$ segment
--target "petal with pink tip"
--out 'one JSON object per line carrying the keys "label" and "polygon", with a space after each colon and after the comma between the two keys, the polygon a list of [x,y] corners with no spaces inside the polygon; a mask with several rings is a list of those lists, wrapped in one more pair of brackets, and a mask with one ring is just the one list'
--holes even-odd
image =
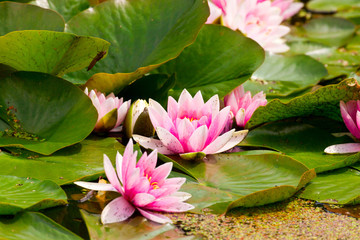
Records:
{"label": "petal with pink tip", "polygon": [[135,209],[124,197],[118,197],[112,201],[108,204],[106,206],[103,210],[101,214],[101,222],[104,224],[119,222],[123,221],[127,219],[134,213]]}
{"label": "petal with pink tip", "polygon": [[149,116],[151,121],[154,127],[155,128],[159,126],[163,127],[169,130],[174,128],[172,121],[168,115],[168,114],[159,103],[151,99],[149,99],[149,108],[148,106]]}
{"label": "petal with pink tip", "polygon": [[233,134],[235,131],[235,129],[233,129],[225,133],[218,137],[206,147],[203,151],[206,154],[213,154],[217,152],[220,149],[231,139]]}
{"label": "petal with pink tip", "polygon": [[220,103],[218,95],[215,95],[211,97],[205,104],[205,105],[211,109],[211,112],[214,117],[219,111],[220,109]]}
{"label": "petal with pink tip", "polygon": [[203,150],[208,136],[208,130],[206,125],[203,125],[201,126],[195,130],[191,136],[188,141],[188,148],[190,151],[191,152],[198,152]]}
{"label": "petal with pink tip", "polygon": [[177,153],[183,153],[184,151],[184,150],[179,140],[172,134],[166,129],[161,127],[157,127],[156,130],[156,132],[160,140],[163,144],[165,146],[171,151]]}
{"label": "petal with pink tip", "polygon": [[122,194],[123,194],[122,187],[119,181],[116,173],[110,160],[107,156],[108,155],[104,154],[104,167],[105,173],[109,181],[117,190],[119,192]]}
{"label": "petal with pink tip", "polygon": [[168,196],[171,197],[175,197],[179,199],[179,201],[185,201],[192,197],[193,196],[189,193],[185,192],[175,192],[170,195]]}
{"label": "petal with pink tip", "polygon": [[133,205],[137,207],[142,207],[147,205],[151,203],[156,199],[153,195],[146,193],[139,193],[135,195],[133,199]]}
{"label": "petal with pink tip", "polygon": [[177,118],[178,112],[178,104],[175,99],[170,96],[169,96],[168,100],[167,113],[171,120],[173,121]]}
{"label": "petal with pink tip", "polygon": [[330,154],[340,154],[355,153],[360,152],[360,143],[345,143],[347,144],[342,144],[332,145],[328,147],[324,150],[325,153]]}
{"label": "petal with pink tip", "polygon": [[122,155],[118,152],[117,151],[116,158],[116,169],[118,177],[119,178],[121,182],[123,182],[122,171],[122,167],[123,159]]}
{"label": "petal with pink tip", "polygon": [[248,130],[244,130],[240,131],[234,132],[230,140],[223,146],[218,150],[214,153],[220,153],[228,150],[239,144],[246,136],[248,132]]}
{"label": "petal with pink tip", "polygon": [[134,134],[133,136],[132,136],[135,141],[145,148],[150,149],[157,149],[158,152],[165,155],[171,155],[175,154],[174,152],[170,150],[159,140],[151,138],[146,137],[139,135]]}
{"label": "petal with pink tip", "polygon": [[181,202],[179,198],[173,197],[165,197],[160,200],[157,200],[150,204],[146,206],[146,209],[148,209],[156,211],[173,212],[184,212],[189,210],[194,209],[194,206],[190,204],[182,202]]}
{"label": "petal with pink tip", "polygon": [[77,181],[73,183],[84,188],[92,190],[101,191],[113,191],[117,192],[119,191],[115,188],[114,188],[112,184],[99,183],[87,182],[79,181]]}
{"label": "petal with pink tip", "polygon": [[[345,124],[348,129],[356,138],[360,139],[360,131],[354,121],[356,119],[353,119],[350,115],[346,105],[340,103],[340,109],[343,120]],[[356,116],[356,111],[354,115]]]}
{"label": "petal with pink tip", "polygon": [[210,143],[222,133],[229,119],[230,107],[225,107],[213,118],[211,124],[209,128],[208,134],[208,138],[206,144],[207,145]]}
{"label": "petal with pink tip", "polygon": [[162,224],[168,223],[172,223],[171,219],[170,219],[167,217],[160,214],[149,211],[143,210],[145,209],[137,208],[140,213],[146,218],[154,222]]}
{"label": "petal with pink tip", "polygon": [[237,111],[235,118],[236,122],[239,127],[244,127],[246,123],[245,122],[245,109],[241,108]]}

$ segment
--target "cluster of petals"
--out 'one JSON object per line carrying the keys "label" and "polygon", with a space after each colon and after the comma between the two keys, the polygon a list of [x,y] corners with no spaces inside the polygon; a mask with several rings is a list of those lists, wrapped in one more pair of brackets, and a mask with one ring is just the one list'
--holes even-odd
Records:
{"label": "cluster of petals", "polygon": [[252,97],[250,91],[244,92],[244,87],[241,85],[235,89],[229,94],[224,97],[224,102],[225,106],[229,106],[234,117],[235,115],[236,124],[240,127],[244,128],[256,109],[260,106],[264,106],[267,104],[266,95],[262,91],[258,93]]}
{"label": "cluster of petals", "polygon": [[213,0],[209,2],[210,10],[210,15],[206,23],[211,23],[216,19],[221,16],[222,20],[222,24],[234,30],[239,30],[248,37],[254,40],[262,46],[267,51],[275,53],[286,52],[289,48],[282,37],[286,35],[290,30],[290,28],[281,24],[285,19],[290,17],[300,10],[303,5],[302,3],[295,3],[291,0],[277,0],[273,1],[269,0]]}
{"label": "cluster of petals", "polygon": [[150,98],[148,108],[150,118],[159,139],[149,138],[138,135],[133,135],[133,138],[141,145],[146,148],[157,149],[160,153],[170,155],[180,154],[180,156],[185,157],[185,154],[192,153],[213,154],[226,151],[233,147],[243,140],[247,133],[246,130],[236,132],[234,128],[224,133],[230,117],[230,107],[226,107],[220,110],[220,103],[218,95],[214,95],[205,103],[199,90],[193,98],[185,88],[179,98],[178,102],[171,97],[168,100],[167,111],[158,103]]}
{"label": "cluster of petals", "polygon": [[[87,87],[84,92],[88,95],[96,109],[98,113],[98,117],[97,122],[94,129],[95,132],[106,132],[104,131],[118,132],[122,130],[121,124],[124,120],[131,104],[131,100],[123,102],[123,98],[114,97],[116,96],[112,93],[106,96],[102,93],[95,90],[91,90],[89,94]],[[113,119],[112,115],[113,111],[116,111],[115,115],[117,117]]]}
{"label": "cluster of petals", "polygon": [[172,163],[166,163],[156,168],[157,158],[157,151],[155,150],[150,154],[144,153],[137,163],[137,151],[133,152],[133,142],[130,140],[125,149],[123,157],[117,152],[116,159],[116,172],[108,157],[104,154],[104,167],[107,178],[111,184],[101,183],[95,183],[78,181],[74,183],[88,189],[100,191],[113,191],[118,192],[123,195],[111,201],[103,210],[101,216],[101,220],[103,224],[118,222],[128,219],[137,210],[146,218],[155,222],[162,223],[172,222],[170,219],[157,212],[183,212],[195,208],[191,205],[184,202],[192,196],[188,193],[178,191],[182,185],[187,180],[184,178],[167,178],[172,168]]}
{"label": "cluster of petals", "polygon": [[[360,139],[360,100],[351,100],[346,103],[342,101],[340,101],[340,111],[344,122],[346,126],[350,132],[356,139]],[[340,154],[360,152],[360,143],[347,143],[343,144],[331,145],[324,150],[325,153],[332,154]]]}

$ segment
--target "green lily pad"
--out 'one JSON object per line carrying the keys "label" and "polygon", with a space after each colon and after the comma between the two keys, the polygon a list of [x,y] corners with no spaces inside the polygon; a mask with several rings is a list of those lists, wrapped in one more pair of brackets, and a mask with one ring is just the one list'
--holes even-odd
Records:
{"label": "green lily pad", "polygon": [[209,208],[218,213],[223,213],[232,208],[239,207],[250,207],[263,205],[283,200],[292,196],[301,188],[315,176],[315,171],[309,169],[299,162],[289,157],[274,153],[262,154],[253,154],[250,152],[243,152],[239,153],[209,155],[205,159],[198,161],[191,161],[183,160],[178,157],[169,158],[159,154],[160,159],[167,162],[174,162],[174,168],[178,165],[187,170],[192,176],[198,180],[199,184],[193,183],[186,184],[181,191],[191,192],[192,196],[187,202],[195,205],[196,209],[194,211],[198,212],[205,207]]}
{"label": "green lily pad", "polygon": [[67,198],[66,194],[58,185],[53,182],[48,180],[42,181],[36,179],[22,178],[17,177],[13,176],[8,176],[0,175],[0,215],[7,215],[14,214],[25,209],[34,211],[42,209],[67,204]]}
{"label": "green lily pad", "polygon": [[319,18],[313,19],[308,23],[304,26],[306,36],[311,40],[317,42],[321,43],[326,45],[339,47],[344,45],[348,42],[355,32],[355,25],[351,22],[347,20],[342,18],[330,17]]}
{"label": "green lily pad", "polygon": [[276,55],[269,55],[265,58],[265,62],[254,73],[251,78],[251,80],[244,83],[244,88],[251,91],[254,94],[260,91],[264,91],[268,95],[272,97],[277,96],[285,96],[290,94],[295,91],[301,91],[316,84],[322,78],[327,75],[327,71],[323,64],[306,55],[291,56],[287,57]]}
{"label": "green lily pad", "polygon": [[359,188],[360,184],[360,171],[348,168],[343,168],[337,170],[325,173],[319,174],[317,178],[312,181],[299,196],[302,198],[313,200],[324,203],[337,204],[360,204],[360,192]]}
{"label": "green lily pad", "polygon": [[[133,0],[131,1],[108,1],[100,4],[73,17],[67,24],[66,31],[78,34],[96,36],[108,40],[111,44],[108,58],[100,62],[89,72],[84,71],[72,74],[67,77],[70,81],[80,82],[84,83],[89,79],[86,85],[90,88],[95,88],[103,92],[113,92],[117,93],[134,80],[164,63],[178,56],[183,49],[194,41],[200,29],[206,20],[209,13],[207,2],[202,0],[184,0],[180,1],[166,0]],[[95,72],[96,74],[90,78]]]}
{"label": "green lily pad", "polygon": [[15,156],[2,152],[0,155],[0,165],[3,166],[0,170],[0,175],[12,175],[20,177],[27,177],[45,180],[51,180],[60,185],[69,184],[75,181],[82,180],[93,180],[104,173],[103,162],[103,154],[107,154],[109,158],[114,159],[116,154],[116,151],[123,152],[124,148],[118,141],[113,138],[106,138],[102,139],[98,138],[89,138],[79,143],[56,152],[50,156],[35,155],[31,153],[20,152],[15,149],[9,149],[14,152]]}
{"label": "green lily pad", "polygon": [[286,103],[284,103],[278,99],[275,99],[269,102],[266,106],[262,106],[257,109],[247,124],[246,128],[252,128],[261,124],[293,117],[314,116],[318,116],[327,117],[342,122],[342,118],[340,114],[339,105],[340,100],[347,101],[356,99],[360,99],[360,88],[355,79],[347,79],[336,85],[329,85],[321,88],[313,92],[311,92],[295,98]]}
{"label": "green lily pad", "polygon": [[0,37],[0,64],[5,64],[19,71],[34,71],[48,73],[55,75],[60,76],[68,72],[76,71],[88,66],[99,53],[107,52],[109,45],[107,41],[98,38],[79,36],[73,34],[41,30],[25,30],[12,32]]}
{"label": "green lily pad", "polygon": [[29,212],[25,212],[18,215],[13,219],[0,218],[0,238],[10,240],[24,240],[47,239],[75,240],[80,240],[83,239],[53,221],[49,218],[40,213]]}
{"label": "green lily pad", "polygon": [[82,218],[83,217],[87,226],[89,233],[91,239],[118,239],[120,235],[122,239],[137,240],[164,239],[180,239],[187,240],[196,239],[194,236],[186,237],[181,233],[177,231],[176,227],[171,224],[158,224],[147,220],[143,217],[139,216],[133,217],[126,221],[111,224],[103,225],[100,222],[100,215],[96,214],[91,214],[81,209]]}
{"label": "green lily pad", "polygon": [[312,0],[308,2],[307,7],[309,9],[313,11],[325,11],[332,12],[340,10],[347,9],[353,7],[360,7],[360,2],[357,0]]}
{"label": "green lily pad", "polygon": [[0,35],[4,35],[12,31],[27,30],[49,30],[63,32],[65,27],[65,23],[62,17],[57,13],[51,10],[41,8],[33,5],[11,2],[0,2],[0,22],[3,23],[0,27]]}
{"label": "green lily pad", "polygon": [[61,14],[65,20],[66,21],[67,21],[77,14],[85,10],[90,7],[90,5],[89,0],[47,0],[43,1],[39,1],[34,2],[41,7],[48,8],[53,10]]}
{"label": "green lily pad", "polygon": [[353,142],[351,138],[346,136],[340,137],[335,137],[329,132],[323,129],[317,128],[309,124],[293,121],[285,121],[281,122],[276,122],[267,124],[250,131],[245,140],[240,145],[251,145],[267,147],[280,151],[293,158],[301,162],[310,169],[315,168],[316,172],[318,173],[335,169],[351,165],[360,160],[360,153],[352,155],[328,155],[324,153],[324,149],[330,145]]}
{"label": "green lily pad", "polygon": [[176,82],[174,87],[169,93],[177,99],[185,87],[193,96],[200,89],[205,99],[207,99],[216,94],[221,98],[248,79],[253,72],[261,65],[264,59],[264,50],[254,41],[246,37],[238,31],[233,31],[229,28],[218,25],[205,25],[201,30],[195,42],[187,48],[175,59],[160,67],[159,71],[176,75]]}
{"label": "green lily pad", "polygon": [[[97,111],[93,106],[91,100],[78,88],[72,84],[60,78],[47,74],[32,72],[15,72],[8,76],[0,79],[0,118],[5,124],[1,124],[0,146],[13,146],[23,148],[46,155],[52,154],[53,152],[81,141],[91,133],[97,120]],[[7,123],[8,126],[4,128]]]}

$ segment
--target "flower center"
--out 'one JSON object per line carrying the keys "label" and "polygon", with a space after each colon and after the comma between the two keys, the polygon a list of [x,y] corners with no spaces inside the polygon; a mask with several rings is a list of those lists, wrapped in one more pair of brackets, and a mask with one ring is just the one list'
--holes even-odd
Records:
{"label": "flower center", "polygon": [[199,119],[191,117],[192,118],[187,117],[183,117],[190,120],[190,122],[192,122],[196,120],[197,122]]}
{"label": "flower center", "polygon": [[149,177],[147,173],[146,175],[146,179],[147,178],[150,184],[150,185],[154,190],[159,188],[158,183],[157,182],[153,182],[151,181],[152,177]]}

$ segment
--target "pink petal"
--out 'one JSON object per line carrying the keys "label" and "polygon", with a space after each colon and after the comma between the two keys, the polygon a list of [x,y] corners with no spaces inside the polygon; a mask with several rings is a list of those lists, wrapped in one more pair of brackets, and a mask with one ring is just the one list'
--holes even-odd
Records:
{"label": "pink petal", "polygon": [[150,149],[157,149],[158,152],[162,154],[169,155],[174,155],[175,153],[167,148],[160,140],[155,139],[146,137],[139,135],[134,134],[133,136],[132,136],[135,141],[145,148]]}
{"label": "pink petal", "polygon": [[105,173],[109,181],[117,190],[119,192],[122,194],[123,194],[122,186],[121,185],[119,181],[116,173],[110,160],[107,156],[108,155],[104,154],[104,167]]}
{"label": "pink petal", "polygon": [[173,152],[178,153],[183,153],[184,151],[184,150],[181,144],[177,138],[166,129],[161,127],[157,127],[156,130],[156,132],[160,140],[166,148]]}
{"label": "pink petal", "polygon": [[103,210],[101,216],[101,222],[104,224],[119,222],[123,221],[127,219],[134,213],[135,209],[124,197],[118,197],[112,201],[108,204],[106,206]]}
{"label": "pink petal", "polygon": [[246,136],[248,132],[248,130],[244,130],[240,131],[234,132],[231,138],[228,142],[215,152],[216,153],[220,153],[228,150],[239,144]]}
{"label": "pink petal", "polygon": [[170,118],[167,113],[159,103],[151,99],[149,99],[149,106],[148,108],[149,112],[149,116],[154,128],[158,128],[156,127],[160,126],[169,130],[170,130],[175,128]]}
{"label": "pink petal", "polygon": [[[188,118],[183,118],[185,119],[177,119],[178,122],[177,131],[180,143],[182,143],[182,147],[187,146],[187,143],[191,135],[195,130],[195,129],[193,125]],[[184,151],[186,150],[188,149],[184,149]]]}
{"label": "pink petal", "polygon": [[117,151],[116,158],[116,167],[117,175],[121,182],[123,182],[122,171],[122,167],[123,159],[122,155],[118,152]]}
{"label": "pink petal", "polygon": [[215,5],[210,1],[208,1],[209,6],[210,10],[210,15],[207,20],[206,23],[206,24],[210,24],[212,23],[221,16],[222,12],[222,10]]}
{"label": "pink petal", "polygon": [[235,117],[237,125],[240,127],[244,127],[246,123],[245,120],[245,109],[241,108],[237,111],[237,112]]}
{"label": "pink petal", "polygon": [[182,202],[181,202],[179,198],[173,197],[165,197],[160,200],[155,201],[145,207],[148,209],[156,211],[173,212],[184,212],[189,210],[194,209],[194,206],[190,204]]}
{"label": "pink petal", "polygon": [[118,109],[118,114],[117,121],[115,127],[118,127],[124,120],[131,104],[131,100],[124,102]]}
{"label": "pink petal", "polygon": [[211,109],[212,116],[214,116],[219,113],[220,105],[220,103],[218,95],[215,95],[211,97],[205,104],[205,106],[206,106],[210,109]]}
{"label": "pink petal", "polygon": [[[347,107],[343,102],[341,103],[340,104],[340,108],[341,114],[345,124],[348,129],[356,138],[360,139],[360,131],[354,121],[356,119],[354,119],[350,116],[349,112],[351,113],[352,109],[351,111],[347,111],[351,109],[347,109],[348,105]],[[355,117],[356,117],[356,112],[354,113]],[[355,105],[354,107],[356,107]]]}
{"label": "pink petal", "polygon": [[173,121],[177,118],[178,112],[178,108],[179,108],[178,104],[175,99],[170,96],[169,95],[167,109],[167,113],[171,120]]}
{"label": "pink petal", "polygon": [[161,185],[162,185],[164,180],[167,178],[170,173],[172,169],[173,164],[172,162],[168,162],[166,163],[161,165],[155,169],[154,170],[151,174],[152,180],[152,182],[156,182]]}
{"label": "pink petal", "polygon": [[215,153],[225,145],[231,139],[233,134],[235,131],[235,129],[233,129],[225,133],[218,137],[205,148],[202,152],[203,152],[206,154],[213,154]]}
{"label": "pink petal", "polygon": [[175,192],[171,194],[170,197],[175,197],[179,199],[179,201],[185,201],[192,197],[193,196],[189,193],[185,192]]}
{"label": "pink petal", "polygon": [[203,150],[208,136],[208,130],[206,125],[203,125],[196,129],[191,136],[188,141],[188,147],[191,152],[198,152]]}
{"label": "pink petal", "polygon": [[87,182],[81,181],[77,181],[73,183],[84,188],[99,191],[113,191],[117,192],[119,191],[115,188],[114,188],[112,184],[99,183]]}
{"label": "pink petal", "polygon": [[133,202],[134,206],[138,207],[142,207],[147,205],[151,203],[156,199],[153,195],[146,193],[137,193],[133,199]]}
{"label": "pink petal", "polygon": [[209,128],[208,134],[208,138],[206,144],[207,145],[210,143],[222,133],[225,127],[228,122],[229,118],[230,107],[224,107],[212,120],[212,122]]}
{"label": "pink petal", "polygon": [[332,145],[328,147],[324,150],[325,153],[330,154],[340,154],[355,153],[360,152],[360,143],[348,143],[344,144]]}
{"label": "pink petal", "polygon": [[160,214],[149,211],[143,210],[145,209],[137,208],[140,213],[146,218],[154,222],[162,224],[168,223],[172,223],[172,221],[167,217]]}

